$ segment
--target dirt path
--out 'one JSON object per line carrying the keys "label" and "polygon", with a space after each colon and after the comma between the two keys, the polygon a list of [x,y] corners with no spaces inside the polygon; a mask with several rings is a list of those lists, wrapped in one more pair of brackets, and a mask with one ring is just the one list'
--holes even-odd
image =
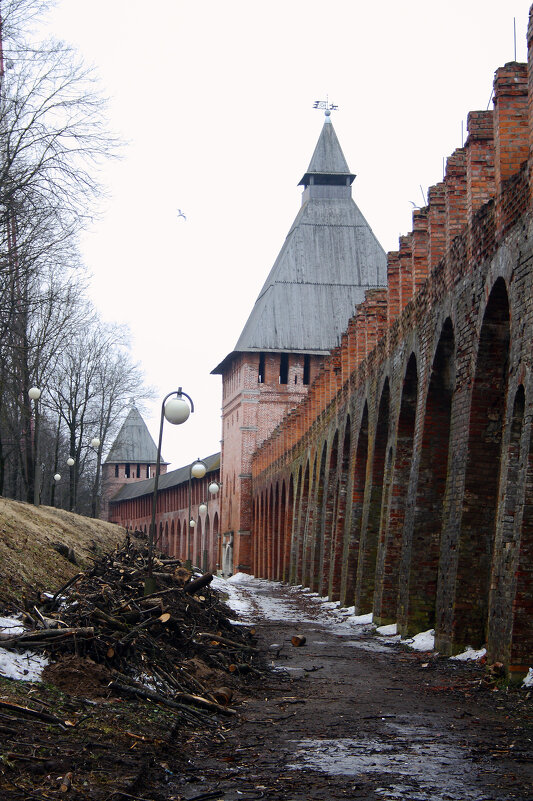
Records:
{"label": "dirt path", "polygon": [[[184,747],[169,751],[168,760],[148,777],[142,793],[144,798],[243,801],[262,798],[288,801],[342,799],[413,801],[473,801],[533,799],[533,711],[528,691],[486,686],[483,667],[412,652],[360,628],[350,627],[338,611],[329,610],[308,594],[282,585],[255,580],[238,586],[241,597],[252,607],[245,620],[257,624],[260,645],[269,653],[274,670],[237,700],[239,719],[211,735],[191,733]],[[306,636],[306,646],[294,648],[290,641],[295,632]]]}

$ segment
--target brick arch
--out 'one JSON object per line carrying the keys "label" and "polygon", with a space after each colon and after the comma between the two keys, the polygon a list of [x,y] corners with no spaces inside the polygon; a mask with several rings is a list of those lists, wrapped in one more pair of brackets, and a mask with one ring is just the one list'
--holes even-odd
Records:
{"label": "brick arch", "polygon": [[267,578],[272,578],[272,557],[274,530],[274,517],[275,491],[271,482],[268,491],[267,496],[265,522],[265,536],[264,559],[264,566],[262,575]]}
{"label": "brick arch", "polygon": [[[525,393],[523,385],[519,385],[514,398],[507,453],[506,487],[501,508],[498,515],[500,522],[493,563],[489,607],[488,634],[488,657],[491,662],[502,661],[509,665],[511,661],[513,626],[513,605],[517,597],[517,578],[524,569],[519,564],[519,557],[524,554],[521,550],[521,535],[528,527],[527,487],[524,507],[521,503],[521,488],[520,473],[523,467],[522,451],[527,444],[524,439]],[[527,644],[525,673],[529,665],[533,637],[530,630],[529,639],[526,632],[531,625],[528,620],[525,626],[520,618],[523,613],[523,607],[519,600],[515,608],[517,615],[517,631],[520,644],[514,656],[521,650],[525,632],[525,640]],[[516,577],[510,584],[509,576]]]}
{"label": "brick arch", "polygon": [[302,584],[311,587],[312,581],[315,531],[315,527],[318,516],[316,500],[317,494],[317,485],[319,473],[319,453],[317,450],[310,458],[308,463],[310,467],[308,487],[307,488],[307,507],[304,525],[303,553],[302,570]]}
{"label": "brick arch", "polygon": [[531,664],[531,655],[533,651],[533,616],[531,612],[532,604],[533,570],[533,422],[530,427],[525,487],[525,493],[516,574],[516,590],[513,602],[513,616],[510,663],[510,674],[518,677],[527,672]]}
{"label": "brick arch", "polygon": [[347,508],[347,489],[350,465],[351,445],[351,428],[349,414],[345,426],[339,465],[339,475],[337,484],[336,511],[333,523],[333,537],[329,579],[329,589],[328,594],[331,600],[340,600],[341,596],[342,572],[344,549],[344,538]]}
{"label": "brick arch", "polygon": [[356,581],[364,499],[368,453],[369,427],[369,417],[368,404],[365,400],[356,443],[355,458],[352,459],[351,494],[351,509],[350,528],[346,545],[346,576],[344,601],[348,605],[352,605],[355,601]]}
{"label": "brick arch", "polygon": [[510,340],[510,313],[508,295],[504,280],[500,278],[494,284],[485,309],[480,333],[471,403],[466,473],[458,558],[453,630],[454,649],[469,645],[479,647],[485,643],[488,617],[488,597],[494,540],[503,426],[508,378],[508,364]]}
{"label": "brick arch", "polygon": [[295,576],[297,582],[305,583],[305,576],[308,575],[308,568],[310,557],[310,549],[308,553],[310,539],[309,518],[310,496],[312,484],[310,460],[308,455],[306,460],[303,478],[300,469],[299,482],[298,525],[298,532],[297,547],[295,555]]}
{"label": "brick arch", "polygon": [[389,426],[390,396],[390,385],[387,377],[384,382],[379,405],[377,421],[375,429],[373,454],[369,486],[365,488],[365,494],[369,494],[369,501],[366,521],[363,520],[357,573],[356,606],[360,613],[365,613],[373,610],[373,598],[375,586],[375,576],[377,560],[378,542],[382,506]]}
{"label": "brick arch", "polygon": [[181,522],[178,516],[176,523],[176,536],[175,555],[179,558],[183,560],[184,556],[181,539]]}
{"label": "brick arch", "polygon": [[276,514],[275,518],[276,532],[275,545],[273,559],[273,579],[280,580],[282,572],[282,561],[284,550],[285,528],[285,516],[286,496],[285,481],[281,480],[276,486]]}
{"label": "brick arch", "polygon": [[319,591],[323,596],[328,593],[330,570],[334,540],[333,534],[337,509],[338,487],[338,454],[339,432],[336,428],[327,461],[328,469],[325,476],[324,499],[321,517],[322,517],[321,528],[322,548],[320,556],[320,576]]}
{"label": "brick arch", "polygon": [[322,521],[322,513],[325,502],[326,465],[327,455],[327,440],[324,440],[321,449],[319,449],[320,456],[320,460],[315,466],[313,493],[313,501],[311,510],[309,551],[310,555],[308,566],[309,574],[309,585],[312,591],[318,591],[320,583],[320,556],[322,549],[322,540],[323,536]]}
{"label": "brick arch", "polygon": [[[303,527],[301,511],[303,492],[303,486],[302,465],[299,464],[297,470],[296,488],[294,501],[292,533],[291,542],[289,580],[292,582],[297,583],[301,576],[302,569],[303,547]],[[306,462],[306,469],[308,472],[308,459]]]}
{"label": "brick arch", "polygon": [[196,545],[195,549],[196,555],[195,562],[198,567],[201,567],[203,563],[203,552],[202,544],[203,536],[203,527],[202,520],[199,514],[197,514],[197,524],[193,532],[193,537],[194,535]]}
{"label": "brick arch", "polygon": [[384,523],[381,534],[380,553],[380,577],[374,601],[374,621],[381,625],[394,622],[397,618],[400,558],[402,549],[403,535],[410,478],[412,466],[419,380],[417,360],[415,354],[411,353],[404,373],[394,451],[389,451],[389,489],[383,517]]}
{"label": "brick arch", "polygon": [[436,623],[436,611],[444,506],[447,479],[451,425],[452,402],[455,389],[455,335],[452,320],[448,316],[443,324],[437,344],[429,378],[429,384],[423,412],[421,452],[415,491],[415,503],[411,531],[407,532],[404,540],[407,581],[399,602],[398,621],[404,634],[411,634],[434,627]]}
{"label": "brick arch", "polygon": [[261,493],[260,502],[260,533],[258,563],[258,575],[261,576],[265,575],[265,564],[266,566],[265,552],[267,540],[268,510],[268,489],[266,489]]}
{"label": "brick arch", "polygon": [[252,562],[254,575],[259,576],[259,565],[261,542],[261,529],[262,521],[261,517],[262,505],[262,492],[258,492],[256,495],[256,501],[254,513],[254,523],[253,554]]}
{"label": "brick arch", "polygon": [[292,534],[292,529],[294,517],[293,509],[294,501],[294,480],[291,472],[288,481],[288,489],[286,489],[285,481],[283,487],[285,504],[284,509],[284,527],[283,550],[281,557],[281,575],[280,577],[282,581],[288,581],[289,577],[289,565]]}
{"label": "brick arch", "polygon": [[206,563],[204,568],[206,571],[212,569],[211,562],[212,564],[212,545],[211,526],[211,522],[210,517],[208,511],[205,517],[204,535],[206,558]]}

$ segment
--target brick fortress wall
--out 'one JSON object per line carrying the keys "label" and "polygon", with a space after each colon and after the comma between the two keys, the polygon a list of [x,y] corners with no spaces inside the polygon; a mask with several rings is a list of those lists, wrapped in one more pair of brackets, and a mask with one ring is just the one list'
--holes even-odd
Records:
{"label": "brick fortress wall", "polygon": [[253,493],[253,573],[305,584],[364,613],[373,611],[377,623],[397,622],[403,635],[434,627],[437,651],[451,654],[467,645],[488,647],[490,660],[503,660],[512,676],[526,673],[533,649],[533,450],[532,446],[533,238],[532,222],[533,108],[533,23],[530,15],[528,64],[508,63],[494,74],[494,110],[469,113],[467,143],[448,158],[444,180],[428,190],[428,206],[413,212],[413,231],[400,238],[398,251],[388,253],[388,288],[370,292],[351,320],[339,346],[324,363],[304,400],[282,421],[254,455],[251,466]]}

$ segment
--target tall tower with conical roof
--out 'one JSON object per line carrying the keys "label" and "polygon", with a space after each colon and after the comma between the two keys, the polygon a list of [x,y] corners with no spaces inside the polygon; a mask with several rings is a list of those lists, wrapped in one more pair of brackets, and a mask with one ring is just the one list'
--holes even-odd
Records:
{"label": "tall tower with conical roof", "polygon": [[[285,415],[303,399],[324,358],[338,343],[357,307],[364,299],[366,290],[386,286],[386,255],[352,197],[352,185],[355,175],[349,170],[328,111],[310,165],[298,185],[303,185],[302,204],[233,351],[212,372],[223,378],[221,481],[222,485],[222,510],[221,529],[226,562],[232,561],[232,571],[248,571],[251,566],[251,455],[271,433]],[[233,548],[232,560],[227,557]]]}
{"label": "tall tower with conical roof", "polygon": [[[109,500],[125,485],[154,477],[157,463],[157,448],[144,421],[133,402],[127,416],[110,450],[102,467],[102,497],[100,518],[107,520],[109,511]],[[168,462],[161,461],[161,474],[166,473]]]}

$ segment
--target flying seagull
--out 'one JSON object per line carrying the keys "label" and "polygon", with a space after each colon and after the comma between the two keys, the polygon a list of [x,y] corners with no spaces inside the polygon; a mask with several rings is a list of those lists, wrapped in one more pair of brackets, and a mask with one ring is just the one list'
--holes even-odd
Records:
{"label": "flying seagull", "polygon": [[178,209],[178,217],[182,217],[185,221],[186,219],[186,217],[181,210],[182,209]]}

